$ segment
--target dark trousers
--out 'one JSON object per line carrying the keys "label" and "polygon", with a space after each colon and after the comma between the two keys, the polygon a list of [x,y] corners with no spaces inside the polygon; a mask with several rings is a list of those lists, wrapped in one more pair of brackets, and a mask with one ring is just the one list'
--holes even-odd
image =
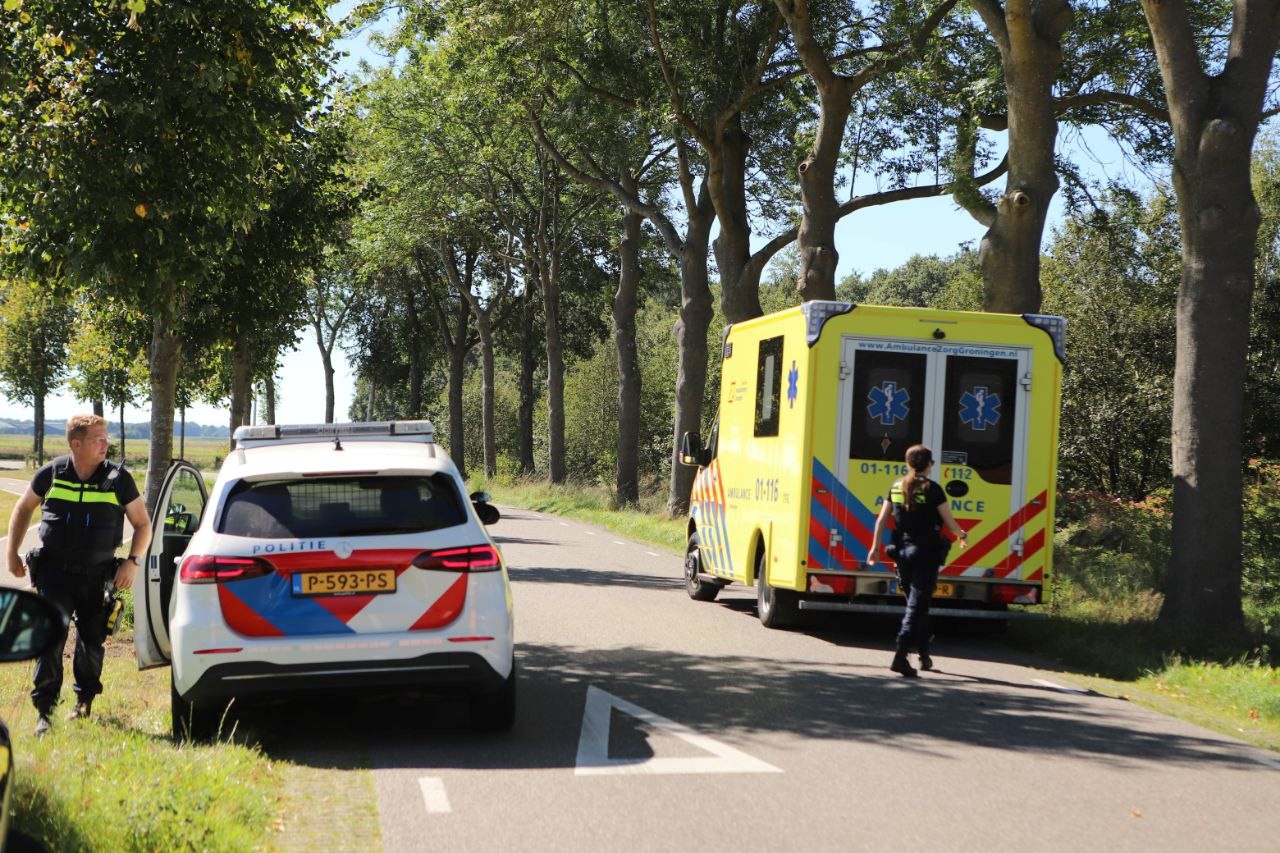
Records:
{"label": "dark trousers", "polygon": [[908,649],[914,647],[920,654],[928,654],[929,640],[931,636],[929,610],[941,563],[941,556],[935,548],[924,548],[908,542],[898,549],[897,564],[902,584],[907,588],[906,609],[897,638],[899,648]]}
{"label": "dark trousers", "polygon": [[[41,576],[38,591],[67,613],[75,616],[77,638],[73,661],[74,690],[78,702],[92,702],[93,698],[102,692],[101,674],[103,670],[105,633],[104,575],[94,576],[59,574],[47,579]],[[39,711],[48,712],[58,701],[63,679],[63,659],[64,639],[37,660],[34,676],[34,687],[31,693],[33,703]]]}

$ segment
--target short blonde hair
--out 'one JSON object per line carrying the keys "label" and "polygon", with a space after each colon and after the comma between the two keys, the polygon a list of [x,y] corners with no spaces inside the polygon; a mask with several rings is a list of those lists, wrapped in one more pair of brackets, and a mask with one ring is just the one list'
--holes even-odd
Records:
{"label": "short blonde hair", "polygon": [[91,414],[77,414],[68,419],[66,429],[66,437],[69,445],[72,440],[83,439],[90,428],[98,426],[106,427],[107,423],[106,419],[100,416]]}

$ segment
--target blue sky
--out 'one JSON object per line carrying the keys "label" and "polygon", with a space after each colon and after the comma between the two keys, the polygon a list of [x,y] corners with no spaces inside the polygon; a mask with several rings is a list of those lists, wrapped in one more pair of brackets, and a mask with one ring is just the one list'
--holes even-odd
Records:
{"label": "blue sky", "polygon": [[[951,255],[966,242],[976,248],[985,230],[947,197],[898,203],[862,211],[845,218],[837,228],[837,248],[840,255],[837,277],[841,278],[853,271],[868,273],[878,268],[893,268],[915,254]],[[306,328],[299,335],[298,348],[284,355],[277,385],[277,418],[282,423],[321,422],[324,414],[323,372],[313,330]],[[1104,133],[1086,134],[1087,148],[1080,141],[1068,142],[1068,154],[1089,174],[1095,176],[1128,174],[1131,180],[1137,180]],[[354,376],[343,352],[335,352],[336,418],[343,421],[354,393]],[[343,45],[350,54],[341,67],[352,71],[361,57],[375,63],[381,60],[366,45],[367,33],[358,33]],[[46,404],[47,418],[63,418],[90,408],[64,393],[50,397]],[[188,409],[188,421],[214,425],[228,423],[226,408],[201,405]],[[0,398],[0,418],[31,418],[31,409]],[[149,420],[147,408],[126,409],[126,420],[134,422]],[[346,0],[331,7],[330,14],[337,18],[353,6],[356,0]],[[1062,218],[1062,203],[1060,194],[1051,213],[1051,226]],[[859,186],[860,193],[875,188]]]}

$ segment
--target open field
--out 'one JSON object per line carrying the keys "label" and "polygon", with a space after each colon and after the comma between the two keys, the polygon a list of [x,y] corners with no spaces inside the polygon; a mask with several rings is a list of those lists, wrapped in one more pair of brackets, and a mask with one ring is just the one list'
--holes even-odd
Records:
{"label": "open field", "polygon": [[[180,448],[180,443],[175,436],[174,449],[175,458],[181,452],[182,457],[202,470],[216,470],[227,453],[228,438],[187,438]],[[32,435],[0,434],[0,459],[30,460],[32,453]],[[145,470],[148,456],[148,441],[142,438],[127,438],[125,445],[127,466],[132,470]],[[46,460],[66,452],[66,440],[63,434],[48,433],[45,439]],[[113,436],[112,459],[119,459],[119,439]]]}

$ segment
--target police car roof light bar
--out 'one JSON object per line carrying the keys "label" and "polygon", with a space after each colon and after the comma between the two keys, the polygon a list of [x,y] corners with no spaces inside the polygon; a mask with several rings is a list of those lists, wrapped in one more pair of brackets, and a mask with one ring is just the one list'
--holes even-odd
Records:
{"label": "police car roof light bar", "polygon": [[434,426],[429,420],[366,423],[314,424],[243,426],[236,428],[233,438],[238,442],[245,441],[315,439],[332,439],[340,437],[405,436],[421,437],[434,442]]}

